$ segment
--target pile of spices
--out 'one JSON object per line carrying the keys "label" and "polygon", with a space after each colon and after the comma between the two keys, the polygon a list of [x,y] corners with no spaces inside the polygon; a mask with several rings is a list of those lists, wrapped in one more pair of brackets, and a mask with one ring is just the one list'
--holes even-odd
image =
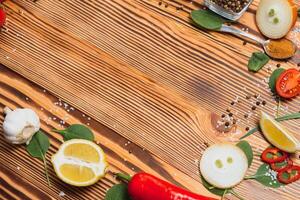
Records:
{"label": "pile of spices", "polygon": [[242,11],[248,4],[250,0],[211,0],[212,2],[225,9],[232,12],[238,13]]}
{"label": "pile of spices", "polygon": [[284,59],[292,57],[295,54],[296,50],[296,46],[290,40],[283,38],[285,39],[274,40],[270,40],[266,46],[265,47],[267,54],[271,57],[279,59]]}

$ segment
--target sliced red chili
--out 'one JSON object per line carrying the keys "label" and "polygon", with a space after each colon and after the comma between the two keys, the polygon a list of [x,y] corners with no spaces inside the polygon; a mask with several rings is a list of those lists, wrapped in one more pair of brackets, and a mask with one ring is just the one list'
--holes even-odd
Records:
{"label": "sliced red chili", "polygon": [[298,166],[292,166],[288,168],[279,172],[277,175],[277,177],[278,181],[282,183],[287,184],[294,182],[300,179],[300,167]]}
{"label": "sliced red chili", "polygon": [[292,166],[293,164],[292,160],[288,158],[287,159],[281,162],[271,163],[270,165],[272,170],[279,172],[284,170]]}
{"label": "sliced red chili", "polygon": [[284,152],[277,148],[271,147],[268,148],[263,151],[263,152],[261,157],[264,162],[271,163],[281,162],[285,160],[288,156],[289,155],[285,152]]}

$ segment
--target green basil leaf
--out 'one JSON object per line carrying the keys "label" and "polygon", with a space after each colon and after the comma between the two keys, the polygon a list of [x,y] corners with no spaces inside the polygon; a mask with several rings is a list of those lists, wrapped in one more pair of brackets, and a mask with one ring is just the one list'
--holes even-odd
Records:
{"label": "green basil leaf", "polygon": [[285,71],[285,69],[281,68],[277,68],[279,69],[274,70],[271,75],[269,79],[269,87],[273,93],[276,93],[276,83],[277,79],[280,75],[281,73]]}
{"label": "green basil leaf", "polygon": [[32,156],[36,158],[39,158],[40,160],[44,160],[44,157],[50,145],[49,139],[42,131],[38,131],[38,132],[34,134],[34,135],[29,143],[26,148],[27,152]]}
{"label": "green basil leaf", "polygon": [[265,186],[273,188],[280,188],[278,187],[285,185],[278,181],[276,177],[275,178],[270,175],[270,172],[271,170],[269,165],[264,163],[258,169],[255,175],[248,177],[245,178],[248,179],[254,179],[259,182]]}
{"label": "green basil leaf", "polygon": [[75,124],[70,126],[64,130],[52,130],[55,132],[59,133],[64,136],[64,141],[65,141],[73,139],[84,139],[92,141],[94,140],[94,136],[92,131],[87,127],[83,125],[77,124]]}
{"label": "green basil leaf", "polygon": [[193,10],[191,13],[191,17],[194,23],[201,28],[203,28],[211,30],[219,30],[224,22],[226,22],[226,20],[220,16],[213,12],[209,10]]}
{"label": "green basil leaf", "polygon": [[[226,191],[227,190],[225,189],[223,189],[217,188],[213,186],[205,180],[203,176],[200,175],[202,181],[202,185],[209,191],[214,194],[219,196],[223,196]],[[231,189],[226,189],[229,190]]]}
{"label": "green basil leaf", "polygon": [[247,158],[248,162],[248,167],[250,167],[252,163],[253,159],[253,152],[252,148],[248,142],[244,140],[236,144],[245,154]]}
{"label": "green basil leaf", "polygon": [[248,63],[248,70],[250,71],[257,72],[266,64],[267,64],[270,59],[265,53],[259,52],[254,52],[251,57]]}
{"label": "green basil leaf", "polygon": [[127,189],[127,185],[122,183],[123,184],[119,184],[115,185],[107,191],[105,198],[105,200],[130,200],[130,199]]}

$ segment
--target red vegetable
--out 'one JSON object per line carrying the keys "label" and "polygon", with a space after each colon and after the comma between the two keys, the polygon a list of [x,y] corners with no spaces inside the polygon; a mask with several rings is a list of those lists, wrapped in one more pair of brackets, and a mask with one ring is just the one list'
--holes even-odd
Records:
{"label": "red vegetable", "polygon": [[288,168],[279,172],[277,175],[277,177],[278,181],[282,183],[287,184],[294,182],[300,179],[300,167],[298,166],[292,166]]}
{"label": "red vegetable", "polygon": [[196,194],[171,184],[154,176],[147,173],[139,173],[134,175],[131,179],[127,178],[122,175],[118,175],[120,178],[128,180],[128,193],[132,200],[216,200],[216,199]]}
{"label": "red vegetable", "polygon": [[271,163],[281,162],[285,160],[288,156],[289,155],[285,152],[284,152],[277,148],[270,147],[266,149],[263,152],[261,157],[264,162]]}
{"label": "red vegetable", "polygon": [[300,73],[297,69],[293,68],[291,69],[286,70],[282,73],[281,73],[276,82],[276,90],[278,95],[285,98],[291,98],[297,96],[299,93],[300,95]]}
{"label": "red vegetable", "polygon": [[2,27],[5,23],[6,18],[6,14],[3,9],[0,8],[0,27]]}
{"label": "red vegetable", "polygon": [[272,170],[279,172],[284,170],[294,165],[293,164],[293,163],[291,159],[287,158],[287,159],[281,162],[273,163],[270,164]]}

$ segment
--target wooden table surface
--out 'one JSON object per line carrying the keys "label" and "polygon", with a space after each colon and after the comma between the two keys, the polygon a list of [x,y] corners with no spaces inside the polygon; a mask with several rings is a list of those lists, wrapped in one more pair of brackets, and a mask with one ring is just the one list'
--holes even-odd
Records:
{"label": "wooden table surface", "polygon": [[[228,138],[234,141],[237,135],[245,133],[245,127],[253,127],[257,121],[260,109],[273,115],[276,104],[267,88],[267,78],[278,63],[285,68],[298,66],[295,63],[272,61],[257,74],[249,73],[246,66],[252,52],[261,50],[258,46],[226,34],[202,31],[191,25],[189,14],[193,9],[201,8],[203,2],[199,0],[41,0],[34,2],[30,0],[9,0],[4,3],[8,16],[7,23],[0,36],[0,87],[0,120],[2,125],[4,106],[33,108],[39,115],[42,123],[42,129],[50,136],[51,146],[47,156],[52,186],[48,187],[43,172],[43,165],[41,161],[28,156],[24,146],[10,145],[0,136],[0,168],[1,172],[0,199],[103,199],[107,189],[118,182],[113,176],[113,172],[125,172],[131,174],[141,171],[147,171],[192,191],[212,196],[200,183],[198,161],[206,145]],[[49,161],[51,155],[55,153],[62,142],[62,137],[58,134],[50,131],[54,128],[59,128],[76,123],[82,123],[92,128],[95,134],[97,143],[104,149],[110,165],[108,175],[92,187],[78,188],[67,185],[57,178]],[[267,189],[255,181],[244,181],[235,189],[241,196],[248,200],[298,199],[300,195],[299,182],[280,189]],[[221,114],[225,113],[228,108],[239,120],[237,133],[222,134],[215,129],[214,123]],[[255,25],[254,16],[259,0],[255,0],[248,11],[236,25],[256,35],[260,35]],[[246,139],[253,145],[254,153],[258,154],[269,144],[257,133]],[[300,100],[299,98],[283,103],[281,114],[298,111]],[[266,106],[259,106],[254,112],[251,109],[256,100],[252,97],[247,100],[245,95],[256,95],[267,102]],[[247,174],[253,174],[261,163],[257,156]],[[297,131],[297,120],[285,123],[292,130]],[[247,120],[243,117],[246,112],[250,115]],[[238,103],[232,106],[231,102],[238,99]]]}

